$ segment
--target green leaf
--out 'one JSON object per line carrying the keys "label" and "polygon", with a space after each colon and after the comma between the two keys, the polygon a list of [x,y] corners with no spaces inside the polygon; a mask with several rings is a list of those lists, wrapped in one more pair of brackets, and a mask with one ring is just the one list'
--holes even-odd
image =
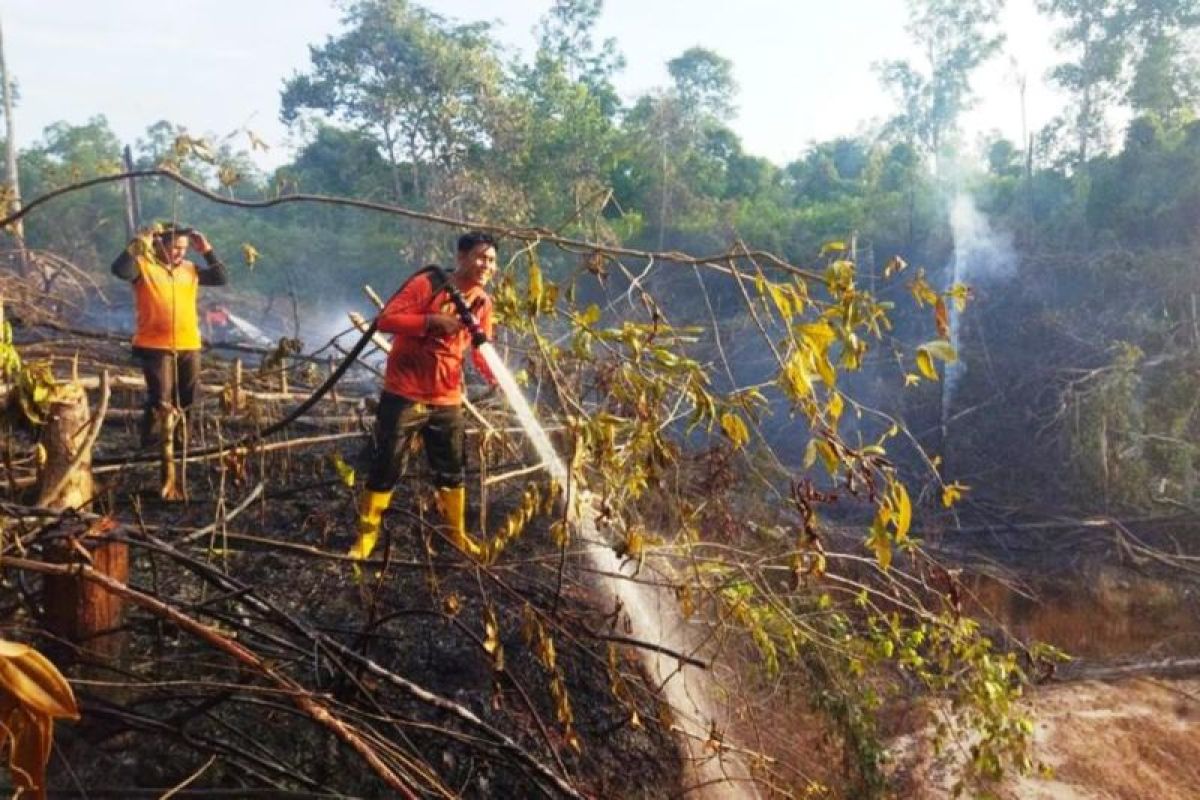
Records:
{"label": "green leaf", "polygon": [[947,363],[955,363],[958,357],[954,346],[947,341],[934,340],[923,345],[919,349],[925,350],[932,356]]}

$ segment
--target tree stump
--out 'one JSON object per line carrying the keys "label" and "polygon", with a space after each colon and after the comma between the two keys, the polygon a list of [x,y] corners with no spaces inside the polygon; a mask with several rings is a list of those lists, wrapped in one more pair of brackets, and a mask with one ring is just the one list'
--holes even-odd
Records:
{"label": "tree stump", "polygon": [[[44,436],[46,461],[39,477],[38,505],[56,509],[84,509],[93,497],[89,432],[89,411],[86,394],[78,385],[57,386]],[[114,660],[123,649],[124,635],[116,632],[123,623],[123,604],[121,599],[97,584],[73,575],[45,576],[43,586],[44,626],[52,633],[74,643],[93,656]],[[124,583],[128,580],[128,551],[127,544],[110,539],[107,526],[95,525],[78,535],[74,532],[47,547],[46,560],[58,563],[77,563],[89,561],[94,569]]]}

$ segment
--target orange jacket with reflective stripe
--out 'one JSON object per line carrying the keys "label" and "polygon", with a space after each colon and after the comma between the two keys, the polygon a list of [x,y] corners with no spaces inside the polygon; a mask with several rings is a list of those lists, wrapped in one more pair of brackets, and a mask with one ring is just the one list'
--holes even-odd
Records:
{"label": "orange jacket with reflective stripe", "polygon": [[[462,362],[465,351],[470,345],[470,334],[464,329],[450,336],[434,336],[425,333],[425,316],[432,313],[455,314],[454,306],[447,292],[443,288],[434,293],[430,274],[421,274],[414,278],[387,305],[378,317],[378,331],[394,334],[387,364],[384,387],[386,391],[413,401],[438,406],[461,404],[463,396]],[[464,299],[473,309],[485,334],[490,338],[492,334],[492,301],[482,286],[475,286],[464,293]],[[476,368],[489,383],[494,384],[495,380],[479,352],[473,350],[472,359]]]}
{"label": "orange jacket with reflective stripe", "polygon": [[133,283],[136,312],[136,328],[132,344],[137,347],[181,351],[198,350],[202,347],[197,310],[198,270],[194,263],[184,260],[173,269],[145,256],[134,256],[137,276]]}

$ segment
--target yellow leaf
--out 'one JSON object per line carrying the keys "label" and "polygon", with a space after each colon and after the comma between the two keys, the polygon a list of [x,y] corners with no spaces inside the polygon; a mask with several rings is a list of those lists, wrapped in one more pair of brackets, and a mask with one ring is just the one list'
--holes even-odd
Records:
{"label": "yellow leaf", "polygon": [[895,514],[893,520],[896,542],[902,542],[906,539],[911,525],[912,513],[910,498],[905,487],[902,483],[896,482],[892,484],[892,500]]}
{"label": "yellow leaf", "polygon": [[832,388],[836,382],[837,374],[835,369],[830,361],[825,355],[821,354],[814,357],[814,365],[823,382],[828,386]]}
{"label": "yellow leaf", "polygon": [[529,268],[528,299],[530,307],[535,310],[540,308],[542,299],[544,292],[544,285],[541,270],[537,263],[531,259]]}
{"label": "yellow leaf", "polygon": [[797,351],[789,359],[781,376],[781,383],[786,394],[793,400],[798,400],[810,396],[813,390],[811,372],[807,364],[807,354]]}
{"label": "yellow leaf", "polygon": [[801,324],[795,327],[796,334],[809,343],[816,352],[824,352],[836,339],[836,331],[827,321],[821,321]]}
{"label": "yellow leaf", "polygon": [[590,304],[579,319],[580,324],[584,326],[590,326],[595,324],[600,318],[601,312],[597,304]]}
{"label": "yellow leaf", "polygon": [[736,448],[740,448],[745,445],[749,438],[748,430],[745,424],[739,415],[733,412],[724,412],[720,418],[720,424],[722,429],[732,442]]}
{"label": "yellow leaf", "polygon": [[823,245],[820,251],[820,255],[825,255],[832,252],[843,252],[847,249],[847,245],[841,241],[830,241]]}
{"label": "yellow leaf", "polygon": [[795,309],[786,287],[782,287],[775,284],[770,284],[769,289],[771,297],[785,322],[790,322],[794,315]]}
{"label": "yellow leaf", "polygon": [[942,487],[942,503],[945,508],[950,508],[960,500],[965,493],[969,491],[970,487],[959,483],[957,481]]}
{"label": "yellow leaf", "polygon": [[354,468],[345,462],[340,455],[334,453],[331,457],[332,462],[340,480],[348,487],[354,487],[356,477]]}
{"label": "yellow leaf", "polygon": [[844,401],[840,393],[834,391],[831,395],[828,406],[828,412],[831,419],[835,422],[839,420],[844,410]]}
{"label": "yellow leaf", "polygon": [[875,553],[876,559],[882,569],[887,570],[890,566],[892,558],[892,546],[886,530],[886,524],[878,517],[870,530],[870,534],[865,544]]}
{"label": "yellow leaf", "polygon": [[818,451],[817,447],[819,440],[814,438],[809,440],[804,455],[802,465],[804,469],[809,469],[814,465],[818,455]]}
{"label": "yellow leaf", "polygon": [[822,459],[824,465],[829,475],[833,477],[837,473],[840,461],[835,450],[827,441],[821,440],[817,440],[816,448]]}
{"label": "yellow leaf", "polygon": [[918,349],[916,356],[916,363],[919,370],[924,376],[931,380],[937,381],[939,378],[928,350],[923,347]]}
{"label": "yellow leaf", "polygon": [[915,385],[920,383],[921,378],[917,374],[911,373],[906,373],[904,376],[904,384],[906,387]]}

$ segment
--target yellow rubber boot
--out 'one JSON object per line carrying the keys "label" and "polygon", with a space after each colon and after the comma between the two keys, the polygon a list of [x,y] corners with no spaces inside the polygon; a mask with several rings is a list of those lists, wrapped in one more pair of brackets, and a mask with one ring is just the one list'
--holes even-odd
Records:
{"label": "yellow rubber boot", "polygon": [[376,544],[381,527],[383,512],[388,508],[393,492],[377,492],[368,490],[362,495],[359,505],[359,515],[357,525],[357,539],[346,555],[356,560],[365,560],[373,550]]}
{"label": "yellow rubber boot", "polygon": [[437,499],[449,537],[453,545],[465,554],[476,560],[482,559],[485,550],[466,531],[465,519],[466,507],[466,487],[444,487],[437,489]]}

